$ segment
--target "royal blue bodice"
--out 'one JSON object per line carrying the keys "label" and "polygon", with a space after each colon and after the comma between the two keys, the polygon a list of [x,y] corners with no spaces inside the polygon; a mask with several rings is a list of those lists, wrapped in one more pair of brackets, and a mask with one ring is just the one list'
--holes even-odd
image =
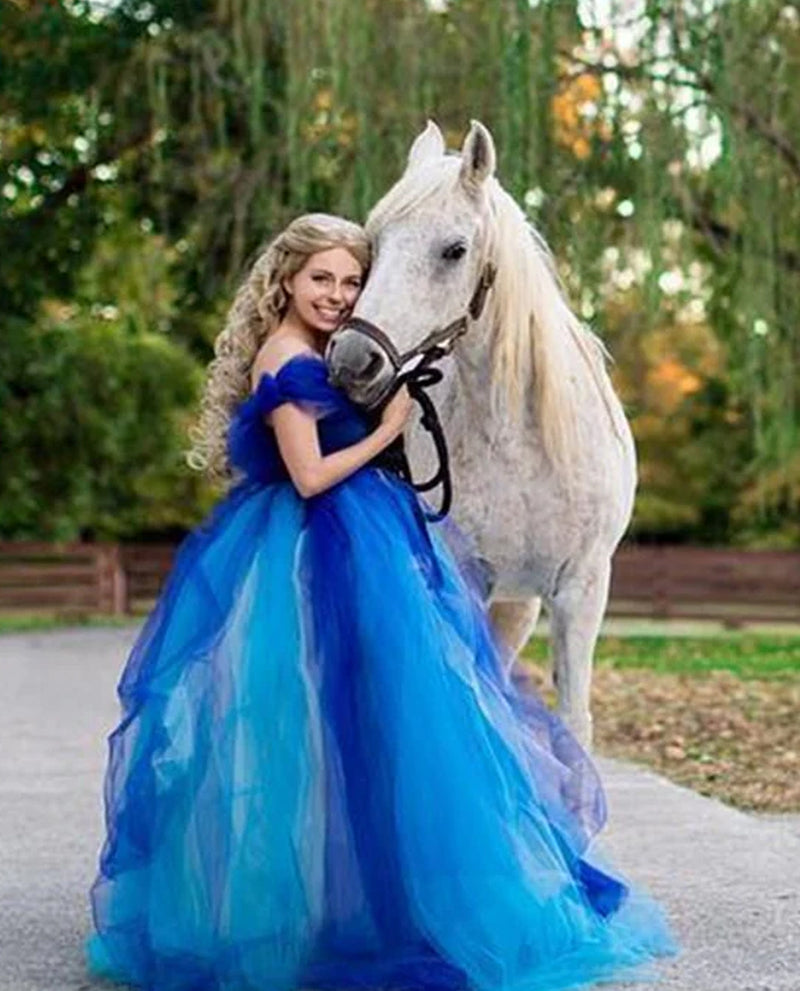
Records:
{"label": "royal blue bodice", "polygon": [[263,417],[282,403],[292,400],[317,415],[320,448],[323,455],[351,445],[364,438],[373,429],[368,414],[350,400],[342,389],[329,383],[327,365],[322,357],[309,353],[298,353],[285,362],[275,375],[265,371],[260,377],[255,389],[235,410],[228,429],[228,453],[231,464],[243,471],[249,480],[264,483],[289,480],[290,476],[281,456],[274,431]]}

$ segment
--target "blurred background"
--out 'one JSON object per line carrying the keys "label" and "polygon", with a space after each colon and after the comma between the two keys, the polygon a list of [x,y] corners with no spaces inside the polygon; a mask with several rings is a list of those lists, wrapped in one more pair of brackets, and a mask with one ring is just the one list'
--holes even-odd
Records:
{"label": "blurred background", "polygon": [[630,540],[641,543],[787,548],[800,546],[800,445],[798,441],[798,370],[800,366],[800,16],[796,5],[772,0],[359,0],[123,0],[119,2],[3,0],[0,6],[0,399],[1,411],[0,538],[48,541],[174,538],[200,519],[215,497],[183,461],[188,423],[233,289],[258,247],[295,214],[318,208],[360,219],[401,173],[410,142],[432,116],[457,149],[473,116],[490,126],[499,154],[498,175],[550,243],[574,310],[604,339],[616,361],[612,371],[638,440],[642,476]]}
{"label": "blurred background", "polygon": [[[10,742],[39,739],[45,685],[59,696],[63,740],[77,740],[76,714],[101,712],[100,695],[127,651],[168,572],[177,542],[209,509],[219,495],[184,463],[187,433],[228,304],[259,247],[299,212],[324,209],[360,220],[403,171],[409,145],[431,116],[457,150],[473,117],[491,128],[499,155],[498,176],[550,244],[573,309],[604,339],[615,360],[611,372],[638,440],[640,481],[633,524],[614,561],[611,601],[596,655],[592,700],[599,751],[645,763],[674,780],[743,808],[796,815],[800,809],[800,409],[800,14],[796,3],[763,0],[0,0],[0,626]],[[522,655],[548,693],[548,644],[537,634]],[[95,693],[72,707],[67,683]],[[27,698],[34,730],[19,736]],[[100,740],[99,730],[83,728],[86,742]]]}

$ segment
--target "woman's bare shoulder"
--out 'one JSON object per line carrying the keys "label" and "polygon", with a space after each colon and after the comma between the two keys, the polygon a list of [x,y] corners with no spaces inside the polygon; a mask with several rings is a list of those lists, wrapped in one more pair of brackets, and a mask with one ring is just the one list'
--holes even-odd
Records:
{"label": "woman's bare shoulder", "polygon": [[300,354],[316,355],[319,353],[300,340],[287,335],[275,337],[269,337],[261,346],[253,362],[250,373],[251,390],[255,388],[261,375],[266,372],[274,376],[286,361]]}

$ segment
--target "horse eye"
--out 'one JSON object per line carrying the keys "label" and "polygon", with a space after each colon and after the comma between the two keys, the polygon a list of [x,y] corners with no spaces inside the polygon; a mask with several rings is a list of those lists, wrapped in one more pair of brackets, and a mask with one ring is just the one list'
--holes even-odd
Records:
{"label": "horse eye", "polygon": [[444,248],[442,252],[442,258],[449,260],[459,260],[466,252],[466,245],[462,242],[458,241],[451,244]]}

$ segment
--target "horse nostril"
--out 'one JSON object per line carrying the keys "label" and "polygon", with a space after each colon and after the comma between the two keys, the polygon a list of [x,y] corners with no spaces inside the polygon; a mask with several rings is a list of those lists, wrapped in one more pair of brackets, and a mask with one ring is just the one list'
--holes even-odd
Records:
{"label": "horse nostril", "polygon": [[329,339],[326,346],[325,357],[329,367],[329,380],[348,391],[374,388],[375,383],[383,377],[385,359],[379,347],[353,327],[340,328]]}
{"label": "horse nostril", "polygon": [[369,381],[375,376],[380,369],[381,362],[379,354],[373,352],[370,356],[367,365],[362,373],[364,378]]}

